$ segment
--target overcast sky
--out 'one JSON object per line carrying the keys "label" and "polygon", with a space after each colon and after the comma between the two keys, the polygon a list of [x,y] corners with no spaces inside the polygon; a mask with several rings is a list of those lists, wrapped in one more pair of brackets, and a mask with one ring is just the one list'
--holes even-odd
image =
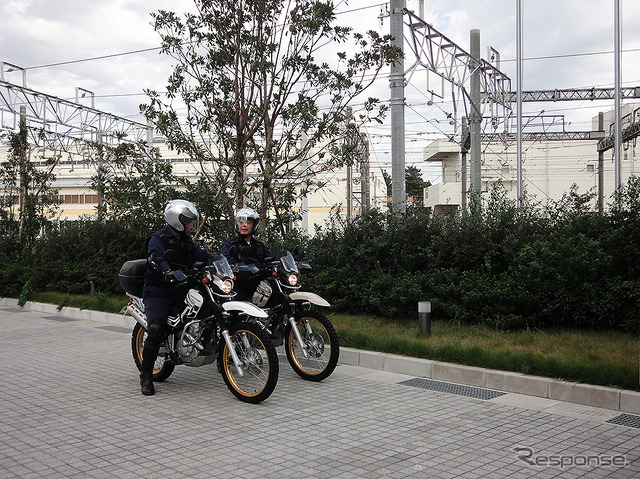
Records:
{"label": "overcast sky", "polygon": [[[95,108],[133,120],[143,121],[137,106],[145,101],[144,88],[163,90],[171,67],[169,60],[158,53],[159,37],[152,27],[150,13],[161,8],[181,13],[193,9],[193,1],[182,0],[5,0],[0,3],[0,60],[26,68],[27,86],[31,89],[62,98],[74,100],[76,86],[95,92]],[[525,90],[542,90],[558,88],[614,87],[614,0],[524,0],[524,45],[523,86]],[[512,87],[516,87],[516,0],[426,0],[424,20],[468,52],[470,29],[480,29],[482,56],[489,45],[501,53],[501,71],[512,79]],[[451,133],[449,125],[432,121],[453,110],[450,101],[427,107],[426,73],[416,71],[407,86],[406,163],[422,166],[422,148],[436,137]],[[622,86],[640,86],[640,1],[622,0]],[[373,29],[383,33],[389,33],[389,18],[380,21],[379,17],[387,2],[375,0],[336,0],[338,23],[353,26],[359,30]],[[613,102],[573,102],[526,105],[526,112],[564,115],[567,128],[573,131],[590,130],[590,117],[613,108]],[[382,166],[390,169],[390,118],[383,125],[370,127],[372,146]],[[388,69],[379,79],[373,92],[383,100],[389,99]],[[22,77],[17,73],[5,73],[5,81],[21,85]],[[418,13],[419,0],[407,0],[407,8]],[[405,66],[414,62],[408,55]]]}

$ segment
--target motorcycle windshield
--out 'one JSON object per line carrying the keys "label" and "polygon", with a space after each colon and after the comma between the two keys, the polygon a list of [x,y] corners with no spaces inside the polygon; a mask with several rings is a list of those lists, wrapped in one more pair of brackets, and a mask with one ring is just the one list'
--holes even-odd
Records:
{"label": "motorcycle windshield", "polygon": [[214,262],[214,265],[216,269],[216,275],[220,278],[233,278],[233,273],[226,257],[222,256],[222,257]]}
{"label": "motorcycle windshield", "polygon": [[285,271],[292,272],[297,272],[298,270],[297,266],[293,257],[291,253],[289,251],[286,256],[285,256],[280,259],[282,266]]}

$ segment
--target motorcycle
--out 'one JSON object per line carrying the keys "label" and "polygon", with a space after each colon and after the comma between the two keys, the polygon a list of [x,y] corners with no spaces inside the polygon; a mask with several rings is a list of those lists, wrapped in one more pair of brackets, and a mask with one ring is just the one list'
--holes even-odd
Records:
{"label": "motorcycle", "polygon": [[[276,387],[279,371],[278,357],[275,347],[263,329],[255,324],[254,318],[267,319],[266,313],[249,302],[234,301],[233,283],[234,275],[226,258],[222,257],[208,265],[198,264],[191,269],[175,270],[170,273],[177,287],[187,290],[184,302],[177,310],[171,312],[167,321],[169,332],[154,364],[153,380],[161,383],[172,374],[176,365],[198,367],[213,363],[217,358],[218,368],[227,387],[236,398],[247,403],[258,403],[268,398]],[[143,344],[147,334],[147,322],[142,295],[147,259],[126,261],[119,274],[119,281],[131,300],[122,311],[135,319],[131,342],[133,358],[138,369],[141,369]]]}
{"label": "motorcycle", "polygon": [[244,246],[240,251],[239,259],[248,261],[239,265],[240,270],[245,272],[246,277],[262,278],[250,302],[267,312],[267,318],[256,316],[251,318],[269,334],[275,346],[280,346],[284,343],[287,360],[295,372],[305,380],[320,381],[326,378],[334,371],[339,359],[339,345],[337,333],[333,325],[323,314],[314,309],[311,305],[327,307],[331,304],[315,293],[299,291],[301,287],[298,283],[298,277],[302,272],[311,270],[311,266],[305,262],[296,262],[291,252],[278,259],[268,258],[262,261],[248,257],[250,250]]}

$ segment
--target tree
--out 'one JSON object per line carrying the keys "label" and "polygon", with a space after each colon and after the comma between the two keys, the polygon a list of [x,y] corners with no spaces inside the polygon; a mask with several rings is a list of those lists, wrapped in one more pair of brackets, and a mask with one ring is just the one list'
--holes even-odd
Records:
{"label": "tree", "polygon": [[53,171],[59,160],[59,156],[45,159],[46,168],[41,170],[36,167],[31,159],[37,150],[28,144],[28,132],[25,117],[20,117],[18,132],[8,132],[7,139],[9,148],[6,162],[0,163],[0,189],[2,193],[0,200],[0,219],[3,224],[4,232],[9,236],[16,236],[19,243],[30,242],[35,239],[49,219],[55,217],[58,203],[57,191],[50,186],[55,179]]}
{"label": "tree", "polygon": [[387,197],[391,198],[392,194],[392,179],[391,175],[384,170],[383,171],[383,176],[387,189]]}
{"label": "tree", "polygon": [[[414,204],[418,198],[418,203],[422,204],[424,188],[431,186],[431,182],[423,180],[421,171],[418,167],[410,166],[405,169],[405,188],[407,197],[412,196],[414,199]],[[392,192],[392,177],[385,171],[383,171],[383,175],[387,188],[387,196],[391,198]]]}
{"label": "tree", "polygon": [[[248,204],[257,208],[265,221],[269,209],[274,209],[276,218],[281,220],[284,211],[290,211],[294,201],[315,185],[313,178],[316,174],[354,161],[353,146],[344,139],[357,130],[358,124],[384,114],[387,107],[374,98],[364,99],[356,116],[352,117],[347,107],[369,87],[382,67],[399,58],[400,50],[390,45],[391,38],[371,31],[365,35],[352,32],[351,28],[333,25],[335,18],[333,1],[323,0],[195,0],[198,13],[180,17],[173,12],[161,11],[154,14],[155,28],[162,40],[162,52],[171,56],[176,62],[168,82],[166,99],[156,91],[147,91],[150,101],[140,107],[143,113],[167,139],[170,147],[188,154],[200,163],[202,178],[216,197],[231,195],[236,208]],[[335,54],[335,58],[328,58],[329,45]],[[345,51],[334,52],[339,44]],[[284,229],[280,220],[280,231],[284,237]],[[228,218],[232,216],[229,202]]]}
{"label": "tree", "polygon": [[406,191],[407,197],[412,196],[415,204],[423,205],[424,188],[431,185],[430,182],[423,179],[421,170],[414,166],[408,166],[405,171]]}

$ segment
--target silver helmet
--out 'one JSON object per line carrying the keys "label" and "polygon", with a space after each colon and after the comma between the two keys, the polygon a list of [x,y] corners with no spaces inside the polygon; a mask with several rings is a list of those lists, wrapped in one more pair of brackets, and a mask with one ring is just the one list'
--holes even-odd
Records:
{"label": "silver helmet", "polygon": [[167,224],[177,232],[183,232],[185,229],[185,223],[188,221],[194,221],[198,219],[198,212],[194,204],[185,200],[177,199],[169,202],[166,206],[164,212],[164,217]]}
{"label": "silver helmet", "polygon": [[246,207],[239,210],[236,214],[235,221],[235,225],[236,231],[239,235],[240,233],[238,225],[241,220],[245,220],[249,219],[253,221],[253,225],[250,234],[251,235],[255,234],[257,230],[260,218],[257,212],[251,208]]}

